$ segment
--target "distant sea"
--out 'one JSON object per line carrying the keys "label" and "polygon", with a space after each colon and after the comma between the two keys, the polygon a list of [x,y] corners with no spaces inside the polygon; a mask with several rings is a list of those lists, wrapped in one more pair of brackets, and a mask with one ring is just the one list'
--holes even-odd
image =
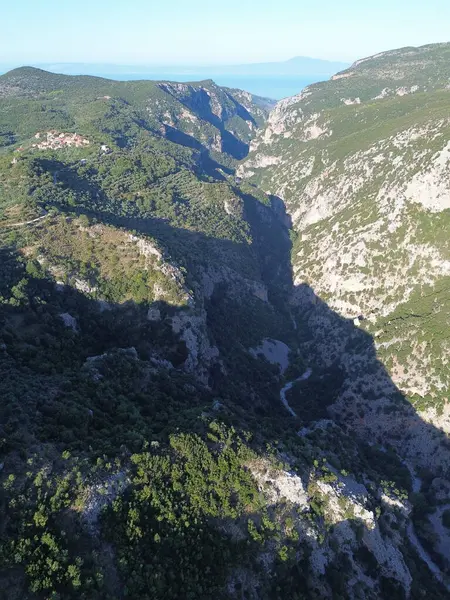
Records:
{"label": "distant sea", "polygon": [[118,74],[96,73],[97,76],[103,77],[120,81],[139,80],[165,80],[183,82],[190,82],[208,79],[212,79],[219,85],[234,88],[238,88],[260,96],[277,100],[297,94],[306,86],[319,80],[312,77],[308,78],[292,76],[258,76],[234,75],[230,74],[224,75],[203,72],[200,74],[194,72],[186,74],[180,74],[159,72],[145,74],[141,73],[137,74]]}

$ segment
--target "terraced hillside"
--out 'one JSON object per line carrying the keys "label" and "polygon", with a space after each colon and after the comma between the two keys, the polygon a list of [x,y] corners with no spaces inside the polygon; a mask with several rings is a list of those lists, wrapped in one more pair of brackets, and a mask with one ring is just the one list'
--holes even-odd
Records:
{"label": "terraced hillside", "polygon": [[[218,284],[226,287],[230,298],[247,294],[249,307],[254,302],[261,306],[254,312],[270,323],[269,330],[280,328],[280,320],[267,296],[289,286],[289,238],[268,197],[245,185],[235,186],[233,164],[248,150],[248,142],[266,116],[267,102],[245,92],[220,88],[210,81],[197,84],[154,83],[145,81],[122,83],[97,78],[64,76],[24,67],[0,77],[3,147],[0,157],[1,224],[22,254],[46,268],[61,282],[78,288],[103,302],[170,302],[190,309],[192,318],[183,317],[178,327],[190,350],[190,369],[207,369],[218,350],[196,340],[207,334],[205,304]],[[269,265],[281,257],[286,264],[272,283],[268,274]],[[262,338],[249,335],[255,344]]]}
{"label": "terraced hillside", "polygon": [[[2,131],[3,145],[19,142],[35,134],[37,127],[42,130],[58,129],[91,132],[105,140],[116,138],[123,145],[144,131],[169,134],[175,128],[174,135],[184,134],[195,138],[190,142],[195,145],[203,144],[207,147],[237,156],[244,151],[242,144],[248,143],[254,130],[262,123],[273,102],[241,91],[218,87],[212,80],[190,84],[142,81],[130,82],[119,82],[96,77],[59,75],[29,67],[23,67],[12,71],[0,77],[0,104],[2,112]],[[15,101],[11,107],[12,97]]]}

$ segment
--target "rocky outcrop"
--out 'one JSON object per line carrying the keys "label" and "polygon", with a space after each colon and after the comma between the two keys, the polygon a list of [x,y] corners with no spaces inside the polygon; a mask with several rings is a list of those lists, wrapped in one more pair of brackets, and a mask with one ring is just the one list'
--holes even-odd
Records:
{"label": "rocky outcrop", "polygon": [[211,298],[216,286],[222,284],[226,284],[227,288],[227,293],[232,297],[237,298],[241,298],[247,294],[250,294],[255,297],[264,302],[268,302],[268,294],[267,287],[263,282],[247,279],[232,269],[223,265],[219,267],[216,267],[211,265],[203,270],[201,278],[201,289],[202,295],[206,298]]}
{"label": "rocky outcrop", "polygon": [[75,332],[79,331],[78,330],[78,326],[77,321],[73,316],[68,313],[61,313],[60,316],[64,323],[66,327],[71,329]]}
{"label": "rocky outcrop", "polygon": [[219,352],[218,348],[212,345],[209,340],[206,323],[206,314],[204,310],[199,314],[194,314],[189,312],[181,311],[172,318],[172,331],[177,335],[185,342],[188,353],[188,357],[184,364],[184,368],[189,372],[193,373],[207,385],[209,376],[209,369],[214,362],[218,360],[219,356]]}
{"label": "rocky outcrop", "polygon": [[263,356],[266,360],[272,364],[275,364],[279,366],[282,375],[289,365],[289,356],[290,350],[287,345],[279,340],[276,340],[267,338],[263,340],[261,345],[255,348],[249,350],[252,355],[256,357]]}

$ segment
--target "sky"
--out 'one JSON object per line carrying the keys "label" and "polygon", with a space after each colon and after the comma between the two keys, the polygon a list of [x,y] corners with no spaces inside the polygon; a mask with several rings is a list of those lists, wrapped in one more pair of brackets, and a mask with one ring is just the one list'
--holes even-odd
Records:
{"label": "sky", "polygon": [[0,64],[18,65],[51,62],[72,62],[129,64],[192,65],[234,64],[286,60],[295,56],[307,56],[324,59],[350,61],[381,51],[404,46],[450,41],[450,0],[255,0],[227,0],[223,2],[202,0],[3,0],[1,9]]}

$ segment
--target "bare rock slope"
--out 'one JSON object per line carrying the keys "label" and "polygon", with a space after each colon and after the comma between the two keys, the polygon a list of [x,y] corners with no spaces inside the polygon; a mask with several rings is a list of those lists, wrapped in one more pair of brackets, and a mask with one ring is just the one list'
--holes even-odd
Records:
{"label": "bare rock slope", "polygon": [[[375,337],[379,354],[396,384],[421,409],[439,407],[438,413],[444,409],[450,374],[446,355],[449,319],[450,250],[446,233],[450,220],[450,150],[450,62],[450,44],[439,44],[415,48],[404,48],[360,60],[328,81],[307,87],[297,96],[281,101],[270,114],[266,127],[252,143],[249,156],[240,168],[240,175],[260,184],[266,192],[281,197],[286,203],[298,235],[294,245],[293,264],[296,285],[309,284],[324,301],[344,317],[354,319],[361,316],[360,325]],[[448,426],[436,414],[429,411],[425,414],[439,425]]]}

